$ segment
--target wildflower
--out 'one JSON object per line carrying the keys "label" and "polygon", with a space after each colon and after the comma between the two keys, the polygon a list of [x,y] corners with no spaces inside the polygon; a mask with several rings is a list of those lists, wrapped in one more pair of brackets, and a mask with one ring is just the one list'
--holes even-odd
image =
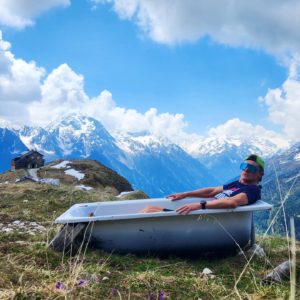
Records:
{"label": "wildflower", "polygon": [[65,286],[62,282],[58,282],[55,284],[55,288],[58,289],[64,289],[65,287]]}
{"label": "wildflower", "polygon": [[160,291],[159,296],[159,300],[164,300],[165,299],[164,296],[164,291]]}
{"label": "wildflower", "polygon": [[111,291],[112,295],[115,296],[118,294],[118,290],[116,288],[112,288]]}
{"label": "wildflower", "polygon": [[155,300],[155,296],[154,292],[151,291],[150,294],[149,300]]}
{"label": "wildflower", "polygon": [[83,279],[80,279],[77,284],[77,286],[85,286],[87,283],[87,281]]}

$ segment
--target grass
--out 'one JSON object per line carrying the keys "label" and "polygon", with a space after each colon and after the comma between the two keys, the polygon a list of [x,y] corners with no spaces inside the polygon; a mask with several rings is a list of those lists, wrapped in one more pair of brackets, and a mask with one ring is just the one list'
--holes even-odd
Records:
{"label": "grass", "polygon": [[[67,253],[58,253],[47,247],[49,241],[59,228],[52,221],[73,204],[79,202],[87,202],[108,200],[113,202],[116,198],[104,190],[80,191],[75,189],[71,186],[56,187],[32,183],[0,185],[0,223],[8,223],[16,220],[37,222],[47,227],[47,232],[32,234],[13,232],[8,233],[0,232],[0,299],[163,299],[162,291],[165,299],[289,299],[289,281],[274,285],[263,285],[262,278],[275,266],[289,257],[285,238],[275,237],[258,238],[258,242],[265,249],[267,259],[254,258],[239,282],[235,291],[234,287],[237,279],[240,275],[247,261],[245,257],[241,255],[224,258],[204,258],[192,259],[173,257],[163,259],[153,256],[119,255],[105,252],[96,249],[84,248],[74,256]],[[212,270],[214,276],[203,276],[202,272],[205,267]],[[300,247],[297,243],[297,256],[300,256]],[[63,288],[59,289],[55,287],[59,281]],[[298,287],[296,298],[300,299],[300,292]],[[83,284],[79,284],[81,279],[87,281]],[[299,282],[299,269],[296,276]]]}

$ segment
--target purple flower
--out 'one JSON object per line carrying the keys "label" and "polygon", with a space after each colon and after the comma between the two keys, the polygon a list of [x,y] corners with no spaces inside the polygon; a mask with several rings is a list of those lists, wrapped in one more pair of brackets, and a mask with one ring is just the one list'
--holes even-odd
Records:
{"label": "purple flower", "polygon": [[80,279],[77,284],[77,286],[85,286],[87,283],[87,281],[83,279]]}
{"label": "purple flower", "polygon": [[149,295],[149,300],[155,300],[155,295],[153,291],[151,291]]}
{"label": "purple flower", "polygon": [[55,284],[55,288],[58,289],[64,289],[65,287],[65,286],[62,282],[58,282]]}
{"label": "purple flower", "polygon": [[164,300],[165,299],[164,296],[164,291],[160,291],[159,296],[159,300]]}
{"label": "purple flower", "polygon": [[112,288],[111,291],[111,292],[113,296],[117,295],[118,291],[116,288]]}

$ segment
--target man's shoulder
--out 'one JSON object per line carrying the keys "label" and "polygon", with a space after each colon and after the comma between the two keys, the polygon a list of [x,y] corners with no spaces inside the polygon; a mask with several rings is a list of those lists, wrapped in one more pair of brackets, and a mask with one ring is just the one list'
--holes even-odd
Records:
{"label": "man's shoulder", "polygon": [[229,187],[237,186],[239,183],[239,181],[237,180],[230,182],[223,185],[224,189],[231,188]]}

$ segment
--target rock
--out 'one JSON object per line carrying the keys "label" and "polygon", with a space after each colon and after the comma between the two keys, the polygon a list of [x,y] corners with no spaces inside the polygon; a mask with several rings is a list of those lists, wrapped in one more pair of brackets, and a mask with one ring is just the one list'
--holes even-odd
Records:
{"label": "rock", "polygon": [[117,196],[116,197],[124,200],[139,199],[146,199],[150,197],[143,192],[139,190],[133,190],[135,191],[130,191],[122,192]]}
{"label": "rock", "polygon": [[264,284],[269,284],[273,282],[276,283],[281,283],[284,279],[288,280],[290,276],[290,271],[291,265],[290,261],[285,261],[272,270],[272,271],[265,276],[263,280]]}
{"label": "rock", "polygon": [[87,191],[94,189],[93,187],[82,185],[79,185],[75,186],[75,188],[80,190]]}
{"label": "rock", "polygon": [[45,179],[40,179],[39,182],[42,183],[55,186],[60,186],[60,181],[59,179],[49,178],[43,178]]}
{"label": "rock", "polygon": [[201,274],[207,276],[207,275],[211,275],[213,272],[208,268],[204,268]]}
{"label": "rock", "polygon": [[248,256],[252,256],[253,254],[257,257],[261,259],[264,259],[266,256],[264,249],[259,245],[258,244],[254,244],[251,248],[246,251],[247,252],[240,251],[238,255],[240,255],[242,256],[246,254]]}

